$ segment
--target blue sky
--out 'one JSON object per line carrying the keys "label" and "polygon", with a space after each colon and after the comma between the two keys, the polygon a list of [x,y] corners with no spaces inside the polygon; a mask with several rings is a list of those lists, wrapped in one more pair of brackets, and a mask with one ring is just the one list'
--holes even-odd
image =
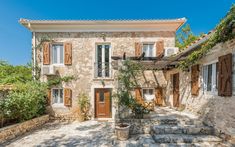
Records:
{"label": "blue sky", "polygon": [[219,21],[227,12],[234,1],[232,0],[196,0],[192,1],[186,0],[1,0],[0,5],[0,59],[5,60],[12,64],[17,65],[25,64],[31,61],[31,33],[17,22],[20,18],[37,19],[155,19],[178,18],[185,17],[189,20],[187,21],[191,26],[192,30],[195,34],[199,34],[202,32],[207,32],[214,28]]}

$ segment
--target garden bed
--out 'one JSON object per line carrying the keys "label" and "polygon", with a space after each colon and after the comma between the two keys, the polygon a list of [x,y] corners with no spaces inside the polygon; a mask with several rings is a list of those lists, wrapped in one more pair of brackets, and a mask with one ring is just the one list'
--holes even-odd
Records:
{"label": "garden bed", "polygon": [[43,116],[32,119],[24,122],[8,126],[0,129],[0,144],[6,141],[14,138],[25,133],[26,132],[30,131],[44,124],[49,121],[49,115],[43,115]]}

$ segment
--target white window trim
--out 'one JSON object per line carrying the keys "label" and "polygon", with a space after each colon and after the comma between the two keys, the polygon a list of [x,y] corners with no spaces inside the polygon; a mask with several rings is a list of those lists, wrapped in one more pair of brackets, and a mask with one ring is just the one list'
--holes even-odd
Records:
{"label": "white window trim", "polygon": [[[64,89],[62,88],[52,88],[51,91],[51,105],[54,107],[65,107],[64,104]],[[53,90],[62,90],[63,92],[63,97],[62,95],[63,101],[63,103],[54,103]]]}
{"label": "white window trim", "polygon": [[[207,95],[218,95],[218,89],[212,87],[215,86],[216,86],[214,82],[215,82],[213,79],[216,78],[217,80],[217,84],[218,82],[218,78],[216,77],[216,64],[218,61],[219,60],[213,60],[213,61],[205,63],[204,65],[203,63],[202,70],[202,79],[203,89],[203,93]],[[211,91],[207,91],[207,84],[205,87],[204,78],[204,67],[209,65],[212,65],[212,75],[210,76],[212,76],[212,82],[211,80],[212,84]],[[213,65],[215,65],[215,67],[213,68]],[[207,76],[208,79],[208,74]],[[214,71],[213,69],[214,69],[215,69]],[[208,73],[208,69],[207,72]],[[207,78],[206,80],[208,80]]]}
{"label": "white window trim", "polygon": [[[98,63],[97,58],[98,49],[98,45],[102,45],[102,63],[106,62],[105,61],[105,50],[104,46],[107,45],[109,45],[109,64],[110,68],[109,70],[110,74],[109,72],[109,77],[106,77],[102,75],[102,77],[99,77],[95,75],[94,76],[95,79],[112,79],[113,75],[111,74],[113,73],[112,70],[111,61],[112,47],[111,43],[107,43],[109,42],[105,43],[96,43],[95,46],[95,63]],[[94,66],[94,69],[98,69],[98,66],[97,68],[95,64]],[[98,74],[96,73],[94,72],[94,74]],[[98,72],[97,70],[96,72]],[[103,75],[103,72],[102,73]]]}
{"label": "white window trim", "polygon": [[[65,61],[64,52],[64,47],[63,43],[57,42],[54,43],[50,45],[52,46],[50,47],[51,49],[50,53],[51,51],[51,65],[58,66],[64,66],[64,59]],[[62,45],[63,55],[63,63],[53,63],[53,45]],[[58,57],[57,55],[57,61],[60,61],[60,52],[57,52]]]}
{"label": "white window trim", "polygon": [[146,56],[146,55],[145,53],[145,57],[156,57],[156,51],[157,53],[156,48],[156,43],[154,42],[142,42],[142,54],[143,52],[144,46],[143,48],[144,44],[152,44],[153,46],[153,53],[152,51],[153,55],[154,56]]}

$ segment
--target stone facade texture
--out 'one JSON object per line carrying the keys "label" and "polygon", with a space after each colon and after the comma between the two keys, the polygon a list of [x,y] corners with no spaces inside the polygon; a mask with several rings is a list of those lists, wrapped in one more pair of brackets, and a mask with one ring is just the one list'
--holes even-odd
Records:
{"label": "stone facade texture", "polygon": [[[67,87],[72,89],[72,107],[50,107],[48,111],[56,116],[63,115],[70,117],[74,117],[74,112],[76,112],[77,106],[78,95],[81,93],[86,93],[90,98],[90,102],[92,106],[91,112],[94,117],[94,88],[112,88],[114,93],[117,84],[114,79],[115,71],[112,72],[113,74],[112,78],[108,79],[98,79],[94,78],[95,68],[94,64],[95,62],[96,49],[96,45],[99,44],[107,43],[111,45],[111,56],[122,56],[125,51],[127,56],[135,56],[135,42],[148,42],[154,43],[160,40],[164,40],[164,47],[175,47],[175,32],[94,32],[70,33],[63,32],[65,33],[36,33],[36,46],[40,43],[40,39],[44,37],[50,38],[55,42],[61,43],[66,42],[72,42],[72,65],[68,66],[64,65],[56,67],[58,73],[61,77],[66,76],[73,76],[76,78],[70,82],[66,83],[62,83],[61,87]],[[152,71],[146,71],[145,73],[147,78],[150,80],[153,85],[157,85],[157,84]],[[42,68],[42,49],[37,49],[37,65]],[[161,79],[165,78],[161,74],[161,72],[154,72],[155,75]],[[40,77],[41,81],[46,81],[50,77],[41,75]],[[115,108],[112,106],[112,117],[114,117]],[[144,79],[141,82],[143,86],[145,82]],[[160,80],[164,83],[166,83],[165,80]],[[104,81],[104,84],[101,82]]]}
{"label": "stone facade texture", "polygon": [[6,141],[14,138],[25,133],[26,132],[30,131],[44,124],[49,121],[49,115],[46,115],[36,118],[17,124],[6,127],[0,129],[0,144]]}
{"label": "stone facade texture", "polygon": [[203,91],[202,78],[203,77],[202,66],[211,63],[217,62],[219,57],[226,54],[230,53],[234,53],[235,45],[235,39],[230,41],[223,43],[218,44],[214,47],[211,50],[207,55],[198,62],[200,65],[200,74],[199,81],[200,88],[199,95],[195,97],[191,95],[191,71],[182,71],[178,69],[174,69],[166,72],[167,87],[167,90],[165,94],[166,100],[167,105],[173,106],[173,102],[172,81],[172,74],[176,73],[180,73],[180,103],[185,106],[184,111],[189,111],[194,113],[200,116],[204,123],[215,128],[217,133],[216,134],[221,136],[221,135],[228,139],[234,140],[235,132],[235,96],[229,97],[220,97],[217,92],[213,93]]}

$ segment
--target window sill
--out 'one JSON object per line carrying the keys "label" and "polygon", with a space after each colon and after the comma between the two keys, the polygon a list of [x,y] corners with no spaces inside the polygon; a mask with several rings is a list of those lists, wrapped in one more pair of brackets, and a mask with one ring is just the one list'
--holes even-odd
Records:
{"label": "window sill", "polygon": [[63,105],[65,104],[52,104],[52,107],[55,108],[67,108]]}
{"label": "window sill", "polygon": [[102,77],[104,78],[100,77],[98,78],[94,78],[93,81],[98,81],[102,80],[109,81],[114,81],[114,78],[108,77]]}
{"label": "window sill", "polygon": [[51,64],[51,66],[60,67],[64,67],[66,65],[62,64]]}

